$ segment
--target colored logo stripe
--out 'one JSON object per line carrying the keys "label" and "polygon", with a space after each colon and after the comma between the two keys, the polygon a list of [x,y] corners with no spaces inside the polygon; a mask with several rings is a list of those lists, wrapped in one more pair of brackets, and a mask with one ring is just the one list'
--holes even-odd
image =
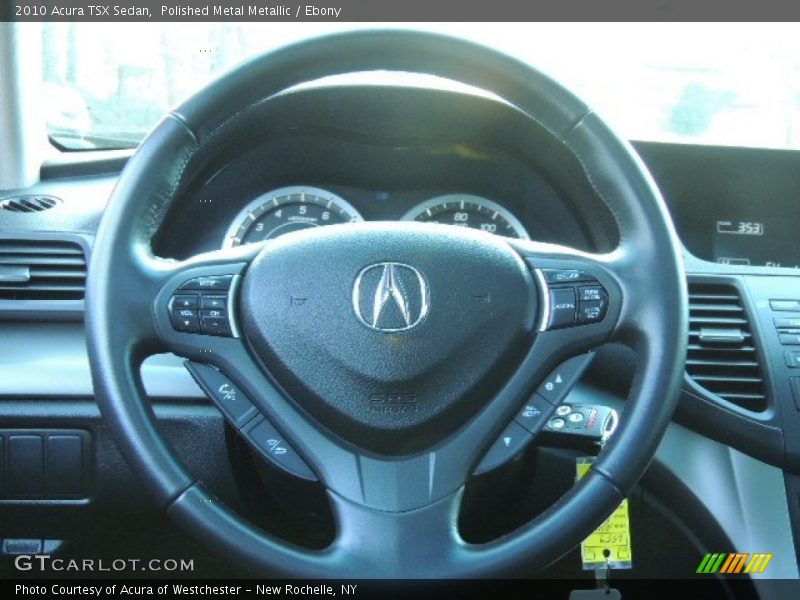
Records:
{"label": "colored logo stripe", "polygon": [[772,558],[772,553],[708,553],[704,557],[697,569],[696,573],[709,574],[713,574],[718,573],[722,574],[749,573],[763,573]]}

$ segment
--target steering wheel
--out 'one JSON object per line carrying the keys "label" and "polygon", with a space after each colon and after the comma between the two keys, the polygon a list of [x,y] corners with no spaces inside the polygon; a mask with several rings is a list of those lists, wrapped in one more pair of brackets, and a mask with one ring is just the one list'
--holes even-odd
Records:
{"label": "steering wheel", "polygon": [[[650,462],[673,412],[685,362],[687,299],[678,240],[659,192],[632,149],[568,91],[522,62],[462,40],[419,32],[371,31],[334,35],[296,44],[252,60],[218,80],[170,113],[140,146],[123,171],[97,233],[88,279],[86,324],[96,397],[120,448],[167,515],[222,552],[264,572],[307,577],[495,577],[521,565],[539,569],[569,551],[606,518],[637,482]],[[400,71],[440,76],[489,91],[528,117],[576,159],[596,196],[606,204],[619,229],[619,243],[611,253],[597,254],[442,225],[415,223],[375,223],[336,225],[291,233],[272,241],[206,253],[181,262],[155,257],[150,243],[171,204],[178,199],[198,165],[219,150],[235,129],[250,126],[267,99],[293,86],[327,76],[376,70]],[[520,422],[520,409],[533,403],[547,416],[561,399],[548,377],[569,357],[580,357],[564,374],[574,376],[588,351],[612,340],[627,345],[638,354],[635,377],[619,428],[588,473],[555,504],[519,529],[486,544],[468,544],[458,535],[457,518],[465,483],[502,433]],[[302,549],[267,534],[229,509],[186,471],[159,434],[140,379],[139,368],[146,356],[167,351],[185,357],[214,381],[240,403],[225,410],[234,425],[270,452],[279,446],[297,474],[324,484],[336,524],[335,540],[324,550]],[[170,306],[187,289],[196,296],[210,290],[223,294],[228,311],[215,336],[186,332],[170,319]],[[577,280],[593,288],[599,309],[575,320]],[[523,425],[532,438],[545,424],[541,420]]]}

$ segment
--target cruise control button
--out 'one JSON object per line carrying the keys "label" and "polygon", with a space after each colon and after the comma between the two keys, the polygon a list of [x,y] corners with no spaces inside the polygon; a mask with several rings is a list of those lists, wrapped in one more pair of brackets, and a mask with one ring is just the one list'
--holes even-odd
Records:
{"label": "cruise control button", "polygon": [[579,379],[594,357],[594,353],[588,353],[568,360],[551,372],[537,390],[538,395],[539,394],[554,405],[559,405]]}
{"label": "cruise control button", "polygon": [[603,300],[591,301],[582,301],[579,303],[578,316],[578,322],[582,324],[596,323],[602,321],[605,316],[607,307],[607,302],[604,298]]}
{"label": "cruise control button", "polygon": [[608,297],[605,289],[601,286],[598,285],[594,286],[583,286],[578,288],[578,298],[579,302],[578,309],[578,323],[584,324],[602,321],[606,314],[608,302]]}
{"label": "cruise control button", "polygon": [[575,324],[576,306],[575,288],[569,287],[567,288],[560,288],[550,289],[550,321],[548,324],[548,329],[570,326]]}
{"label": "cruise control button", "polygon": [[198,309],[198,295],[177,295],[173,296],[172,305],[173,309]]}
{"label": "cruise control button", "polygon": [[494,469],[509,461],[520,452],[533,437],[526,429],[515,422],[512,422],[489,449],[486,454],[476,468],[474,474],[478,475]]}
{"label": "cruise control button", "polygon": [[531,433],[535,434],[543,427],[547,420],[553,412],[554,408],[549,402],[537,394],[534,394],[522,408],[515,418],[515,421]]}
{"label": "cruise control button", "polygon": [[201,323],[202,333],[215,336],[231,336],[232,334],[227,318],[205,316],[201,316]]}
{"label": "cruise control button", "polygon": [[238,427],[252,419],[258,413],[255,407],[239,388],[234,385],[224,374],[214,367],[190,361],[185,361],[184,365],[194,379],[207,395],[230,420],[233,424]]}
{"label": "cruise control button", "polygon": [[579,301],[593,301],[604,300],[606,297],[605,289],[601,286],[584,286],[578,288]]}
{"label": "cruise control button", "polygon": [[227,310],[227,299],[225,296],[221,296],[202,294],[200,302],[200,308],[202,309]]}
{"label": "cruise control button", "polygon": [[542,270],[546,282],[551,283],[569,283],[581,281],[591,281],[595,279],[584,271],[576,270],[546,269]]}
{"label": "cruise control button", "polygon": [[281,434],[265,419],[259,419],[254,425],[248,427],[244,433],[247,439],[273,464],[279,469],[306,480],[315,481],[317,478],[305,462],[287,442]]}
{"label": "cruise control button", "polygon": [[220,275],[216,276],[199,277],[191,279],[183,283],[179,289],[184,290],[213,291],[227,291],[230,287],[234,275]]}

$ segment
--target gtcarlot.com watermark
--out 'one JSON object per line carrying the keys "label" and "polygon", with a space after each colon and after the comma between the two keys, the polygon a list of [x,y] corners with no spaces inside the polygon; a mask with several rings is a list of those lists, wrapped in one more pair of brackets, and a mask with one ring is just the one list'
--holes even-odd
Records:
{"label": "gtcarlot.com watermark", "polygon": [[19,555],[14,558],[14,567],[20,571],[65,572],[105,573],[138,571],[142,572],[190,572],[194,570],[194,559],[189,559],[155,558],[155,559],[121,558],[108,560],[87,558],[81,559],[73,559],[53,558],[49,555]]}

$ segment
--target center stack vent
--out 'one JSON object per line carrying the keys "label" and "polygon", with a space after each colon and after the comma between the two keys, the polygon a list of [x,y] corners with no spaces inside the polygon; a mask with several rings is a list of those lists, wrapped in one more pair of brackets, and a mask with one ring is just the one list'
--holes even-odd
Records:
{"label": "center stack vent", "polygon": [[744,305],[738,289],[732,285],[724,283],[695,283],[689,282],[690,317],[688,356],[686,366],[687,373],[697,384],[709,392],[747,410],[761,412],[767,408],[767,400],[758,352]]}

